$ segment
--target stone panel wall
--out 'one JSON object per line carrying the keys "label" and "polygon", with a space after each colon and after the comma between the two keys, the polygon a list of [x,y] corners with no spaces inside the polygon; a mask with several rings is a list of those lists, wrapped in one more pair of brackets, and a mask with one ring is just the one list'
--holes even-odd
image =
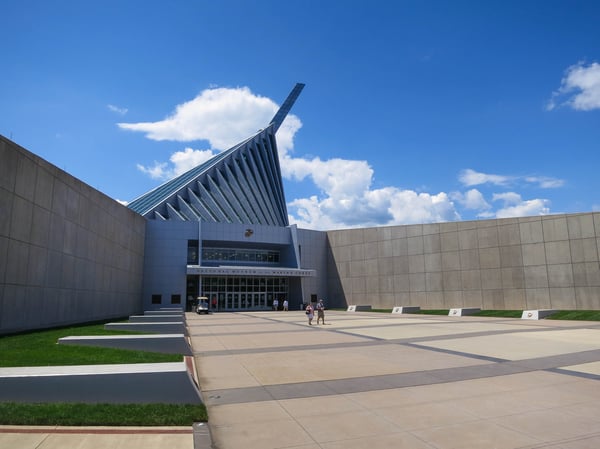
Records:
{"label": "stone panel wall", "polygon": [[425,308],[479,307],[483,309],[600,309],[600,212],[490,220],[328,231],[330,297],[338,304],[370,304],[375,308],[390,308],[394,306],[418,306]]}
{"label": "stone panel wall", "polygon": [[145,219],[103,194],[0,135],[0,334],[31,329],[126,316],[140,311],[144,248]]}

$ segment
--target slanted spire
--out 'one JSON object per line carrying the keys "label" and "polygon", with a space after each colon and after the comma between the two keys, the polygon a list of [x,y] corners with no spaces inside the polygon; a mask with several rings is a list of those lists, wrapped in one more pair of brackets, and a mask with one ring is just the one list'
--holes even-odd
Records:
{"label": "slanted spire", "polygon": [[273,125],[273,133],[276,133],[279,128],[290,111],[295,102],[306,84],[301,83],[297,83],[271,121],[270,125]]}

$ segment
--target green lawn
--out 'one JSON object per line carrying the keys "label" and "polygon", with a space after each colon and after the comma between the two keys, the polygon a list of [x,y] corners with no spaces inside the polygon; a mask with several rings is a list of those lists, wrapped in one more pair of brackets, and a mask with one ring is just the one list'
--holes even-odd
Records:
{"label": "green lawn", "polygon": [[[0,402],[0,425],[50,425],[73,426],[125,426],[129,425],[150,426],[185,426],[207,421],[207,414],[205,405],[150,404],[98,404],[42,403],[36,404]],[[176,362],[184,360],[182,355],[82,346],[57,344],[58,339],[66,336],[93,335],[122,335],[135,333],[126,331],[104,330],[104,324],[87,324],[56,329],[37,331],[0,337],[0,367],[72,365],[145,363]]]}
{"label": "green lawn", "polygon": [[87,335],[91,336],[100,335],[115,335],[132,334],[132,332],[107,330],[104,329],[104,324],[92,324],[53,329],[0,337],[0,367],[37,366],[69,365],[106,364],[175,362],[184,360],[182,355],[127,350],[86,346],[68,345],[63,345],[56,343],[60,337]]}
{"label": "green lawn", "polygon": [[175,404],[96,404],[74,403],[41,403],[37,404],[5,403],[0,402],[0,425],[72,426],[190,426],[195,422],[206,422],[208,418],[206,408],[203,404],[197,405],[185,404],[181,405]]}

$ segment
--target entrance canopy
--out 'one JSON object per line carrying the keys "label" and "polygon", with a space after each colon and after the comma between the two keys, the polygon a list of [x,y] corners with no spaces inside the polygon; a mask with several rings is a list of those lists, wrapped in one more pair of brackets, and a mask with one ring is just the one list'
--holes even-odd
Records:
{"label": "entrance canopy", "polygon": [[196,265],[187,265],[187,275],[229,276],[261,276],[265,277],[270,276],[279,277],[283,276],[290,277],[316,277],[316,270],[308,269],[285,268],[279,267],[233,266],[226,266],[208,267]]}

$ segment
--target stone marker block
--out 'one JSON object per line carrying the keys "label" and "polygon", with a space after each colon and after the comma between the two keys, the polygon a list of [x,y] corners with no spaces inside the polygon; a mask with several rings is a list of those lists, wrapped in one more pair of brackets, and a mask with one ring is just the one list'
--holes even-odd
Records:
{"label": "stone marker block", "polygon": [[523,310],[521,319],[525,319],[536,320],[542,319],[556,312],[556,310],[550,309],[544,309],[540,310]]}
{"label": "stone marker block", "polygon": [[448,316],[462,316],[471,315],[480,311],[482,309],[478,308],[454,308],[449,310],[449,312]]}
{"label": "stone marker block", "polygon": [[420,307],[418,306],[398,306],[393,308],[392,312],[393,314],[414,313],[420,311]]}
{"label": "stone marker block", "polygon": [[371,305],[349,305],[347,309],[348,312],[371,311]]}
{"label": "stone marker block", "polygon": [[371,311],[372,307],[371,305],[357,305],[356,307],[356,311]]}

